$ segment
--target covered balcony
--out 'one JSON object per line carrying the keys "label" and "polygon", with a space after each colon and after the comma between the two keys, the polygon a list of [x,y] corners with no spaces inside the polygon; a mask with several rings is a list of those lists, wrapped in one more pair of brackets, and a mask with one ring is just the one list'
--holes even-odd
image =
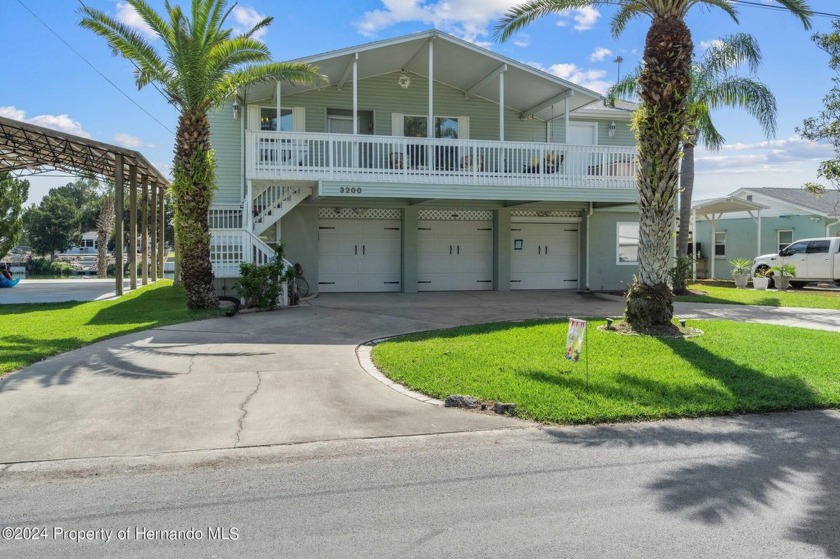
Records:
{"label": "covered balcony", "polygon": [[606,189],[632,189],[635,182],[637,163],[635,147],[576,145],[541,142],[512,142],[485,140],[460,140],[445,138],[428,138],[299,132],[249,131],[246,135],[247,178],[251,179],[293,181],[345,181],[352,190],[352,183],[418,184],[601,188]]}

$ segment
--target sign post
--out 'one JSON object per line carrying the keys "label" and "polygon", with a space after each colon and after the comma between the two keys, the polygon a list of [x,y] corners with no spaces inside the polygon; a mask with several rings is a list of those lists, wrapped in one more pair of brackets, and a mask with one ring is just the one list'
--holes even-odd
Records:
{"label": "sign post", "polygon": [[565,358],[573,362],[578,362],[583,351],[586,368],[586,386],[588,391],[589,385],[589,370],[588,347],[588,339],[586,336],[587,322],[579,319],[570,318],[565,351]]}

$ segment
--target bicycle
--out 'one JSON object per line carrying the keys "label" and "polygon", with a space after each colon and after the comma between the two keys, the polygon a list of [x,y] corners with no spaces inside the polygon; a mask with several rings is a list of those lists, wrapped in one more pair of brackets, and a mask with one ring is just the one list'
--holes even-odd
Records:
{"label": "bicycle", "polygon": [[303,274],[303,269],[300,263],[294,263],[295,275],[291,280],[293,293],[296,293],[299,298],[303,298],[307,296],[309,292],[309,285]]}

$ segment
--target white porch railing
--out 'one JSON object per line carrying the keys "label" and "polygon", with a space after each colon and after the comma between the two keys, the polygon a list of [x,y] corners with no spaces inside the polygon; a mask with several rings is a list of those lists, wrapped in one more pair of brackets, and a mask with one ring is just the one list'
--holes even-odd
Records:
{"label": "white porch railing", "polygon": [[[270,263],[275,255],[274,249],[252,233],[243,229],[210,229],[210,255],[214,276],[218,278],[241,278],[240,263],[248,263],[262,265]],[[288,306],[288,293],[286,285],[282,285],[281,306]],[[288,260],[283,260],[286,268],[293,266]]]}
{"label": "white porch railing", "polygon": [[606,188],[633,188],[637,169],[636,149],[632,147],[568,145],[555,143],[436,139],[383,136],[261,131],[247,133],[248,177],[256,179],[376,181],[406,183],[514,185],[521,186],[588,186]]}

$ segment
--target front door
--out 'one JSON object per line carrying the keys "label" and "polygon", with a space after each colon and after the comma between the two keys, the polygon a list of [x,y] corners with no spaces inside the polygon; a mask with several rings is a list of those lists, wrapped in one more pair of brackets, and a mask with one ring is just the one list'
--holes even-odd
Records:
{"label": "front door", "polygon": [[[575,176],[584,176],[592,174],[599,174],[594,164],[594,154],[589,150],[585,148],[576,150],[573,147],[569,154],[569,162],[570,166],[568,172]],[[597,145],[597,123],[570,123],[567,138],[567,143],[576,146],[588,146]]]}

